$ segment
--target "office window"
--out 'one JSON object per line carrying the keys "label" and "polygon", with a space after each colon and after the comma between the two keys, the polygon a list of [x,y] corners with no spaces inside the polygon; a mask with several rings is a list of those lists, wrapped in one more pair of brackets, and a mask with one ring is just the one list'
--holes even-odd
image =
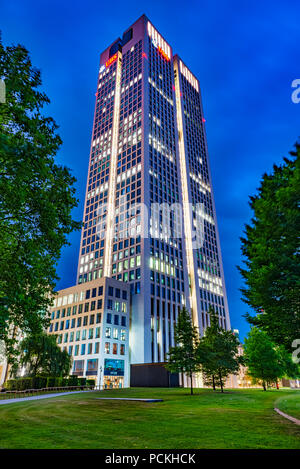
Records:
{"label": "office window", "polygon": [[111,329],[110,327],[106,327],[105,333],[105,337],[108,338],[112,337],[111,336]]}
{"label": "office window", "polygon": [[113,354],[117,354],[118,352],[118,344],[117,343],[113,343]]}
{"label": "office window", "polygon": [[108,342],[105,343],[105,348],[104,350],[105,354],[109,354],[110,352],[110,343]]}
{"label": "office window", "polygon": [[114,325],[119,325],[119,315],[114,315]]}
{"label": "office window", "polygon": [[98,313],[96,316],[96,322],[97,324],[101,323],[101,313]]}

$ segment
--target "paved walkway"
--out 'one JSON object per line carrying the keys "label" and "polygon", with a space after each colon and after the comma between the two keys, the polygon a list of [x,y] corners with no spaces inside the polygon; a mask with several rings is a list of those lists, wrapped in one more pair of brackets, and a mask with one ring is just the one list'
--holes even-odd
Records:
{"label": "paved walkway", "polygon": [[300,425],[300,420],[295,418],[296,417],[293,417],[281,411],[278,408],[274,408],[275,411],[282,416],[287,419],[291,421],[297,425]]}
{"label": "paved walkway", "polygon": [[21,398],[14,398],[2,400],[0,400],[0,405],[26,401],[44,399],[54,397],[58,397],[64,395],[81,393],[86,392],[92,392],[90,391],[71,391],[67,392],[64,392],[47,394],[34,396]]}
{"label": "paved walkway", "polygon": [[[57,397],[65,395],[81,393],[88,392],[94,392],[92,391],[86,390],[88,391],[72,391],[56,393],[47,394],[27,397],[21,398],[14,398],[2,400],[0,400],[0,405],[9,404],[19,402],[23,402],[27,401],[44,399],[48,398]],[[121,400],[132,401],[153,402],[163,402],[163,399],[139,398],[112,398],[108,397],[106,398],[97,398],[95,399],[104,400]]]}
{"label": "paved walkway", "polygon": [[95,398],[98,400],[115,400],[130,401],[134,401],[151,402],[163,402],[163,399],[159,399],[143,398],[113,398],[107,397],[109,398]]}

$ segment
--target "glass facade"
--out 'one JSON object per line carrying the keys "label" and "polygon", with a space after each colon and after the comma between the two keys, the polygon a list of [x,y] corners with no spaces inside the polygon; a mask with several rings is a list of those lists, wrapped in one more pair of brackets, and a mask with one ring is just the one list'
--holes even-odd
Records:
{"label": "glass facade", "polygon": [[[173,55],[172,48],[144,14],[116,41],[101,54],[96,93],[94,118],[78,267],[78,298],[74,305],[62,305],[52,312],[51,332],[55,332],[62,336],[61,341],[72,349],[73,355],[101,353],[111,361],[110,354],[116,361],[118,356],[130,356],[131,363],[163,362],[170,346],[174,345],[174,328],[180,307],[187,306],[201,335],[209,323],[208,310],[212,305],[219,316],[222,327],[229,329],[230,325],[209,162],[199,82],[179,57]],[[128,290],[109,285],[105,295],[101,282],[106,278],[128,284]],[[194,247],[191,236],[195,228],[202,229],[202,242]],[[164,224],[163,210],[168,210],[168,225]],[[190,206],[178,214],[174,207]],[[97,359],[90,356],[89,363]],[[108,367],[104,365],[104,376],[107,371]]]}

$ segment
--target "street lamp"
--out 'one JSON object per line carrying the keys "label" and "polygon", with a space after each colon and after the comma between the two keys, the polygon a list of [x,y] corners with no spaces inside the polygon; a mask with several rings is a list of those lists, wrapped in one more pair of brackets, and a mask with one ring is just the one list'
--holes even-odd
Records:
{"label": "street lamp", "polygon": [[101,374],[103,369],[101,365],[100,366],[99,372],[100,370],[99,379],[99,388],[101,391]]}

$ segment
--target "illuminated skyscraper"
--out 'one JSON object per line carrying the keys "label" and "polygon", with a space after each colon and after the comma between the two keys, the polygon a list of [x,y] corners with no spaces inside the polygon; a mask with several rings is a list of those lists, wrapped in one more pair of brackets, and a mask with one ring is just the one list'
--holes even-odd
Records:
{"label": "illuminated skyscraper", "polygon": [[[78,283],[84,283],[104,276],[130,283],[131,299],[131,314],[130,351],[132,363],[145,363],[163,361],[169,345],[173,344],[174,326],[179,309],[184,305],[192,309],[193,318],[202,333],[208,322],[207,310],[211,304],[219,314],[221,323],[227,329],[230,325],[209,164],[199,82],[178,56],[173,56],[172,48],[144,14],[119,38],[101,54],[96,96],[94,121],[81,243],[78,268]],[[192,209],[184,214],[183,237],[164,236],[161,216],[153,217],[153,204],[192,204]],[[202,205],[202,222],[204,237],[201,247],[193,248],[191,240],[191,232],[195,225],[197,203]],[[170,222],[172,227],[176,221],[172,212]],[[144,207],[149,210],[146,216]]]}
{"label": "illuminated skyscraper", "polygon": [[[104,357],[115,349],[120,356],[110,356],[110,366],[124,367],[123,361],[134,364],[144,364],[164,361],[170,346],[174,345],[174,328],[179,310],[184,305],[191,310],[194,323],[202,334],[209,322],[208,309],[211,304],[219,315],[221,326],[229,330],[230,325],[214,201],[209,164],[199,82],[178,56],[173,56],[172,48],[144,14],[119,38],[101,54],[97,85],[93,128],[78,267],[77,286],[61,293],[60,305],[68,304],[68,294],[72,294],[69,301],[86,302],[75,307],[75,316],[84,306],[87,316],[92,307],[94,313],[102,316],[101,340],[106,343],[99,348],[103,356],[98,362],[95,354],[84,366],[84,360],[75,360],[75,365],[83,371],[93,367],[91,373],[100,374],[101,368],[108,369]],[[129,325],[129,356],[126,341],[120,349],[117,342],[110,344],[110,326],[113,315],[122,314],[123,329],[118,332],[125,337]],[[95,301],[89,302],[91,292],[100,295],[96,287],[103,284],[104,277],[111,290],[111,297],[101,289],[101,296]],[[51,332],[65,328],[56,321],[58,301],[52,311],[53,322]],[[74,354],[70,338],[65,333],[65,346]],[[126,299],[123,305],[118,293],[123,288]],[[86,349],[79,330],[78,336],[85,355]],[[104,375],[104,381],[111,384],[111,378]]]}

